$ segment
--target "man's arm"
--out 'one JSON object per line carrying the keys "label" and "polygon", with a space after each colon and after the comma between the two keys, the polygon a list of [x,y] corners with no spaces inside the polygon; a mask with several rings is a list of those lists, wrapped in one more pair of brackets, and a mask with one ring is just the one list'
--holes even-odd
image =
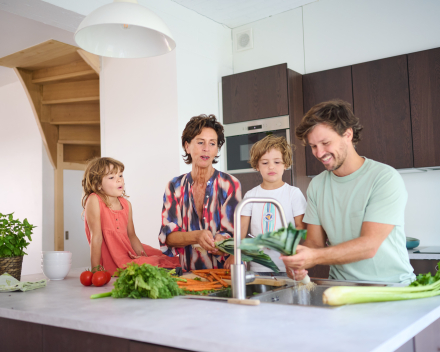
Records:
{"label": "man's arm", "polygon": [[[319,264],[330,265],[346,264],[363,260],[373,258],[380,246],[394,228],[394,225],[371,222],[363,222],[360,237],[337,245],[324,248],[326,238],[321,235],[326,234],[319,225],[308,225],[308,237],[304,244],[297,247],[297,254],[292,256],[281,256],[286,266],[295,270],[307,269]],[[310,237],[309,234],[309,227],[310,229]]]}

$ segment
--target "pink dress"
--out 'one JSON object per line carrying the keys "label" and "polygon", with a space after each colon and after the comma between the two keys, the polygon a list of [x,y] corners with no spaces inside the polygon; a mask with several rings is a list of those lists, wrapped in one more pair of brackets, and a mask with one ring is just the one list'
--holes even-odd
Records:
{"label": "pink dress", "polygon": [[[123,209],[119,210],[112,210],[106,206],[100,197],[93,193],[89,196],[93,195],[98,197],[100,208],[101,227],[103,238],[101,250],[101,257],[100,264],[113,275],[117,268],[124,268],[128,262],[134,262],[140,265],[144,263],[166,268],[175,268],[180,266],[179,258],[175,257],[169,257],[165,255],[159,250],[147,245],[142,244],[147,257],[143,256],[137,259],[130,259],[129,252],[136,256],[136,254],[131,245],[128,234],[129,205],[127,200],[121,197],[119,199]],[[89,245],[91,241],[91,236],[86,217],[85,218],[85,229]]]}

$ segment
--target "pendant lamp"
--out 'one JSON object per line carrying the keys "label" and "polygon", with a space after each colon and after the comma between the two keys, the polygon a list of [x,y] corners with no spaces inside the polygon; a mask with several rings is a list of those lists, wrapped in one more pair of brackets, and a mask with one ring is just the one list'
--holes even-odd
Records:
{"label": "pendant lamp", "polygon": [[138,4],[136,0],[115,0],[111,3],[100,7],[92,12],[82,21],[74,35],[77,45],[86,51],[97,55],[116,58],[135,58],[150,57],[165,54],[173,50],[176,45],[170,31],[166,25],[155,13],[143,6]]}

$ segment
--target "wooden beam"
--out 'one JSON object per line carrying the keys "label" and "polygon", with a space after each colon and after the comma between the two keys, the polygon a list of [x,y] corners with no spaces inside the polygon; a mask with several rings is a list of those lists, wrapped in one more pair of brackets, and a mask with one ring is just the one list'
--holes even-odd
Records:
{"label": "wooden beam", "polygon": [[92,102],[96,102],[100,101],[99,96],[93,96],[93,97],[73,98],[68,99],[48,100],[44,100],[43,99],[42,104],[46,105],[63,104],[75,103]]}
{"label": "wooden beam", "polygon": [[67,145],[65,144],[79,145],[98,146],[100,145],[100,141],[96,141],[78,140],[58,140],[59,145],[60,144]]}
{"label": "wooden beam", "polygon": [[68,170],[81,170],[85,171],[86,167],[86,164],[84,163],[78,163],[68,162],[64,162],[63,165],[63,169]]}
{"label": "wooden beam", "polygon": [[30,71],[19,68],[13,68],[18,78],[24,89],[32,110],[38,128],[49,159],[53,167],[56,168],[56,142],[58,139],[58,127],[42,122],[42,109],[41,96],[42,98],[41,86],[32,83],[32,72]]}
{"label": "wooden beam", "polygon": [[81,145],[66,144],[64,147],[64,162],[81,163],[85,163],[89,160],[95,157],[100,157],[101,153],[100,146]]}
{"label": "wooden beam", "polygon": [[100,121],[64,121],[60,122],[52,121],[50,123],[54,125],[99,125],[100,123]]}
{"label": "wooden beam", "polygon": [[96,79],[96,75],[94,70],[86,70],[86,71],[71,73],[61,75],[42,78],[32,80],[33,83],[38,84],[53,83],[63,81],[73,81],[73,79],[76,79],[85,80],[88,78],[89,80],[94,79]]}
{"label": "wooden beam", "polygon": [[52,39],[39,44],[19,51],[10,55],[0,58],[0,66],[3,66],[13,68],[18,67],[30,70],[34,70],[52,66],[62,65],[70,62],[79,60],[81,58],[77,52],[78,48]]}
{"label": "wooden beam", "polygon": [[100,73],[100,57],[94,54],[88,52],[81,49],[78,49],[78,53],[87,64],[99,75]]}
{"label": "wooden beam", "polygon": [[63,145],[58,143],[57,146],[57,164],[58,166],[55,170],[55,226],[54,243],[55,251],[64,251],[64,206],[63,183]]}

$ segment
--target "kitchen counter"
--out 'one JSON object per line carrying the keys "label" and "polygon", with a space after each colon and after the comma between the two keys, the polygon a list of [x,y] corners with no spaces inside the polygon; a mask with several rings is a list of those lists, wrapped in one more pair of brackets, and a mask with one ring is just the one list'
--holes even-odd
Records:
{"label": "kitchen counter", "polygon": [[[264,304],[257,306],[244,306],[211,301],[192,300],[179,297],[163,300],[106,298],[91,300],[89,295],[109,291],[113,286],[95,287],[83,287],[79,280],[80,269],[72,270],[63,281],[49,281],[46,288],[25,292],[0,293],[0,317],[106,335],[155,344],[197,351],[285,351],[289,350],[339,352],[394,351],[440,317],[440,297],[415,300],[364,304],[331,308],[319,308],[288,305]],[[23,276],[22,280],[33,281],[43,278],[43,274]]]}
{"label": "kitchen counter", "polygon": [[421,246],[423,247],[417,247],[413,249],[408,249],[408,251],[409,259],[424,260],[439,260],[440,262],[440,253],[423,254],[419,253],[414,253],[414,251],[416,251],[421,250],[425,248],[429,248],[430,247],[425,247]]}

